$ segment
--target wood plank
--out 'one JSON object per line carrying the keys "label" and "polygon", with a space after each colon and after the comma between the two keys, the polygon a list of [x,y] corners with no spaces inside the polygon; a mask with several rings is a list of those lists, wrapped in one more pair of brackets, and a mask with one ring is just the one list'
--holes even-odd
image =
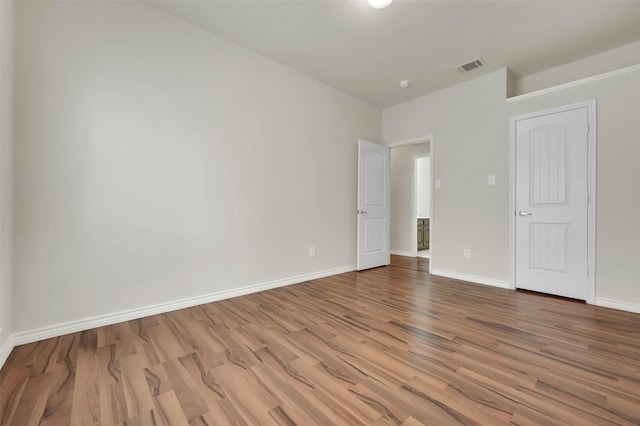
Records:
{"label": "wood plank", "polygon": [[101,412],[98,375],[97,338],[97,329],[82,332],[80,336],[80,342],[77,354],[77,368],[75,377],[71,415],[71,424],[94,425],[99,425]]}
{"label": "wood plank", "polygon": [[8,426],[33,426],[41,424],[43,418],[48,396],[53,380],[52,373],[46,373],[35,377],[31,377],[27,382],[24,391],[21,396],[20,402],[16,408],[15,412]]}

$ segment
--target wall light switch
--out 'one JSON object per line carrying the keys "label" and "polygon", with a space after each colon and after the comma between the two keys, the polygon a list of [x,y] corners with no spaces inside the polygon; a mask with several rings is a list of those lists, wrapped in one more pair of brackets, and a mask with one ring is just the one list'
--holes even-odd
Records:
{"label": "wall light switch", "polygon": [[496,179],[495,175],[489,175],[488,178],[488,185],[495,185],[496,183]]}
{"label": "wall light switch", "polygon": [[440,179],[436,179],[435,182],[435,188],[439,188],[441,187],[441,183]]}

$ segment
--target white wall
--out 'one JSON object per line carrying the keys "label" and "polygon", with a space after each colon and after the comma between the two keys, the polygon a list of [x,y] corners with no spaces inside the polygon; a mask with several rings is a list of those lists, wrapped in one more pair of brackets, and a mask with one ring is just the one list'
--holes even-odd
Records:
{"label": "white wall", "polygon": [[[442,188],[434,190],[431,223],[432,269],[502,282],[508,281],[509,166],[508,121],[504,112],[504,103],[506,96],[506,68],[383,110],[383,139],[387,144],[433,134],[432,157],[433,178],[442,180]],[[488,175],[496,175],[496,186],[487,186]],[[464,248],[471,249],[472,259],[463,259]]]}
{"label": "white wall", "polygon": [[397,147],[390,150],[390,174],[391,196],[391,241],[390,248],[393,254],[411,255],[415,249],[416,230],[417,226],[416,219],[416,206],[414,206],[413,194],[416,189],[415,172],[415,162],[416,158],[429,155],[429,143]]}
{"label": "white wall", "polygon": [[588,77],[640,63],[640,41],[636,42],[573,62],[530,75],[521,77],[516,80],[516,84],[515,94],[519,95]]}
{"label": "white wall", "polygon": [[430,156],[425,156],[417,159],[416,168],[417,166],[416,177],[416,184],[417,186],[416,191],[417,213],[417,217],[424,218],[428,218],[430,214],[429,207],[430,209],[430,190],[431,192],[430,183]]}
{"label": "white wall", "polygon": [[513,116],[592,99],[597,99],[597,195],[596,268],[596,303],[623,306],[640,311],[640,190],[640,69],[630,73],[514,102],[507,103],[507,115]]}
{"label": "white wall", "polygon": [[[20,2],[16,7],[16,121],[15,330],[20,331],[200,295],[356,264],[356,139],[380,140],[380,110],[146,5],[132,2]],[[307,256],[310,245],[317,247],[316,258]]]}
{"label": "white wall", "polygon": [[0,330],[0,365],[2,365],[4,355],[2,349],[12,330],[11,318],[12,312],[12,234],[13,190],[13,40],[14,6],[13,2],[5,1],[0,1]]}

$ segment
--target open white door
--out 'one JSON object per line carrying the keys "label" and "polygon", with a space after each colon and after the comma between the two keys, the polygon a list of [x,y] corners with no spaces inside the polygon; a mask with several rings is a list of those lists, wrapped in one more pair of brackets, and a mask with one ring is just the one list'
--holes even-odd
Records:
{"label": "open white door", "polygon": [[390,158],[389,147],[362,140],[358,140],[358,190],[357,213],[357,269],[361,270],[390,264]]}
{"label": "open white door", "polygon": [[584,300],[589,298],[589,262],[588,257],[589,215],[589,112],[587,106],[515,121],[516,178],[515,192],[515,286],[519,288]]}

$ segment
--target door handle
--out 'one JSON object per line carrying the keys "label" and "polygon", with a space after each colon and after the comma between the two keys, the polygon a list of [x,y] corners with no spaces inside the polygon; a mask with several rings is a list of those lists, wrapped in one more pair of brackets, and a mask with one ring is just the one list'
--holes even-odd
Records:
{"label": "door handle", "polygon": [[366,214],[369,212],[362,210],[357,210],[357,213],[360,214]]}
{"label": "door handle", "polygon": [[532,213],[524,211],[519,211],[518,214],[520,216],[531,216],[532,214]]}

